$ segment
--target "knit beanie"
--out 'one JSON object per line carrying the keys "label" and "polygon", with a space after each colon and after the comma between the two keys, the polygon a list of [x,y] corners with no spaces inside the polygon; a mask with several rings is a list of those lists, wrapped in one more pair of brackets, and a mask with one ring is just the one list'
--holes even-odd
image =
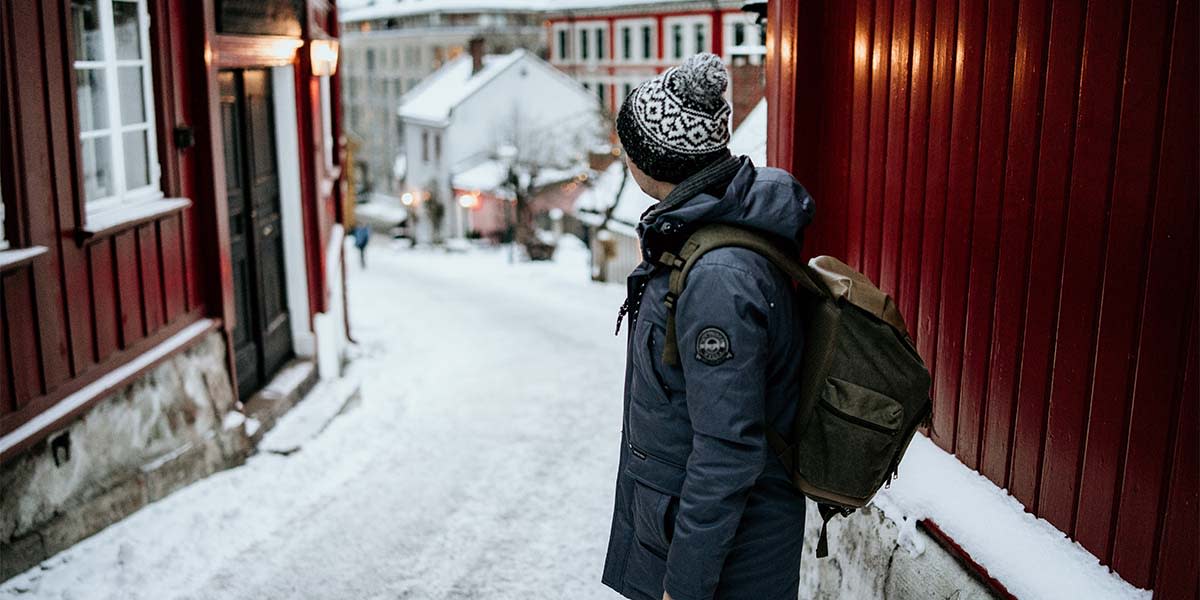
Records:
{"label": "knit beanie", "polygon": [[727,155],[730,129],[731,108],[723,96],[729,84],[729,76],[721,59],[710,52],[691,56],[680,66],[672,68],[635,88],[622,104],[617,121],[617,132],[628,158],[642,171],[656,180],[678,184],[717,159]]}

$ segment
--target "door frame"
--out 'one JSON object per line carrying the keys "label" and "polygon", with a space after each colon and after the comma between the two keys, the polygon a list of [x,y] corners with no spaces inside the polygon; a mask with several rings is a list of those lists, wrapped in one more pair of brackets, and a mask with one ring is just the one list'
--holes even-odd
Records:
{"label": "door frame", "polygon": [[308,291],[309,275],[305,252],[306,245],[311,242],[303,225],[304,216],[300,156],[298,151],[288,152],[287,148],[300,149],[298,108],[294,65],[284,65],[268,69],[271,80],[275,121],[275,144],[279,185],[286,293],[294,353],[299,358],[312,359],[316,353],[315,336],[311,328],[311,314]]}

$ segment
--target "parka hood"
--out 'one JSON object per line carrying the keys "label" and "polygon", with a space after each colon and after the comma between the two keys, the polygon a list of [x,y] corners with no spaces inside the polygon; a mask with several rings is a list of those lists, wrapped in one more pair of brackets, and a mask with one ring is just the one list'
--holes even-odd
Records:
{"label": "parka hood", "polygon": [[711,224],[726,224],[755,230],[793,243],[798,247],[802,244],[804,228],[812,221],[815,208],[813,200],[805,188],[788,172],[775,168],[756,168],[748,157],[729,158],[737,164],[736,171],[731,163],[728,170],[733,173],[724,186],[718,184],[690,198],[668,199],[651,207],[643,214],[638,230],[649,253],[658,252],[673,240],[679,241],[700,227]]}

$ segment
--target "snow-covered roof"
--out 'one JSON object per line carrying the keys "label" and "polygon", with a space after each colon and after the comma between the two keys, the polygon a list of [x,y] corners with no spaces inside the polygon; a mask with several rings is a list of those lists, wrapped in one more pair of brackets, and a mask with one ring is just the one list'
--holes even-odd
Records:
{"label": "snow-covered roof", "polygon": [[459,190],[471,191],[494,192],[503,185],[507,175],[507,168],[497,160],[485,160],[452,176],[452,187]]}
{"label": "snow-covered roof", "polygon": [[[583,10],[635,9],[640,8],[651,9],[665,5],[690,4],[702,8],[711,8],[712,0],[349,0],[343,0],[339,5],[339,20],[344,23],[435,13],[512,12],[539,12],[556,13]],[[721,5],[727,7],[739,7],[743,0],[720,0]]]}
{"label": "snow-covered roof", "polygon": [[343,2],[339,15],[340,22],[351,22],[434,13],[507,12],[533,12],[545,10],[555,3],[547,0],[365,0],[360,0],[353,3],[354,7],[345,7]]}
{"label": "snow-covered roof", "polygon": [[[621,161],[617,161],[594,180],[592,186],[581,194],[574,205],[577,216],[599,225],[600,219],[593,216],[603,214],[612,204],[616,198],[622,181],[624,166]],[[644,193],[630,174],[621,194],[612,218],[616,222],[610,222],[610,228],[628,235],[636,235],[634,228],[647,208],[657,201]]]}
{"label": "snow-covered roof", "polygon": [[404,97],[397,114],[403,119],[417,120],[439,125],[447,124],[451,111],[475,92],[509,67],[530,55],[523,48],[506,55],[488,55],[483,58],[484,65],[480,72],[472,74],[473,60],[469,54],[464,54],[442,66],[439,70],[430,75]]}
{"label": "snow-covered roof", "polygon": [[756,166],[766,166],[767,128],[767,103],[765,97],[747,116],[732,135],[729,145],[730,151],[735,155],[748,155]]}

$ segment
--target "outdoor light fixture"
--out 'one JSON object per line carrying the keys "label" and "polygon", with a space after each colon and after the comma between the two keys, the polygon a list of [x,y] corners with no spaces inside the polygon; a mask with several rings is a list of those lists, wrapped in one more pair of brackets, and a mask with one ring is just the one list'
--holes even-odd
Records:
{"label": "outdoor light fixture", "polygon": [[476,208],[479,204],[479,197],[473,194],[461,194],[458,199],[460,206],[467,209],[471,209]]}
{"label": "outdoor light fixture", "polygon": [[411,206],[414,201],[414,196],[411,192],[407,192],[402,195],[401,200],[402,204],[406,206]]}
{"label": "outdoor light fixture", "polygon": [[331,76],[336,73],[339,54],[339,44],[337,40],[316,39],[310,42],[310,55],[313,74],[316,76]]}

